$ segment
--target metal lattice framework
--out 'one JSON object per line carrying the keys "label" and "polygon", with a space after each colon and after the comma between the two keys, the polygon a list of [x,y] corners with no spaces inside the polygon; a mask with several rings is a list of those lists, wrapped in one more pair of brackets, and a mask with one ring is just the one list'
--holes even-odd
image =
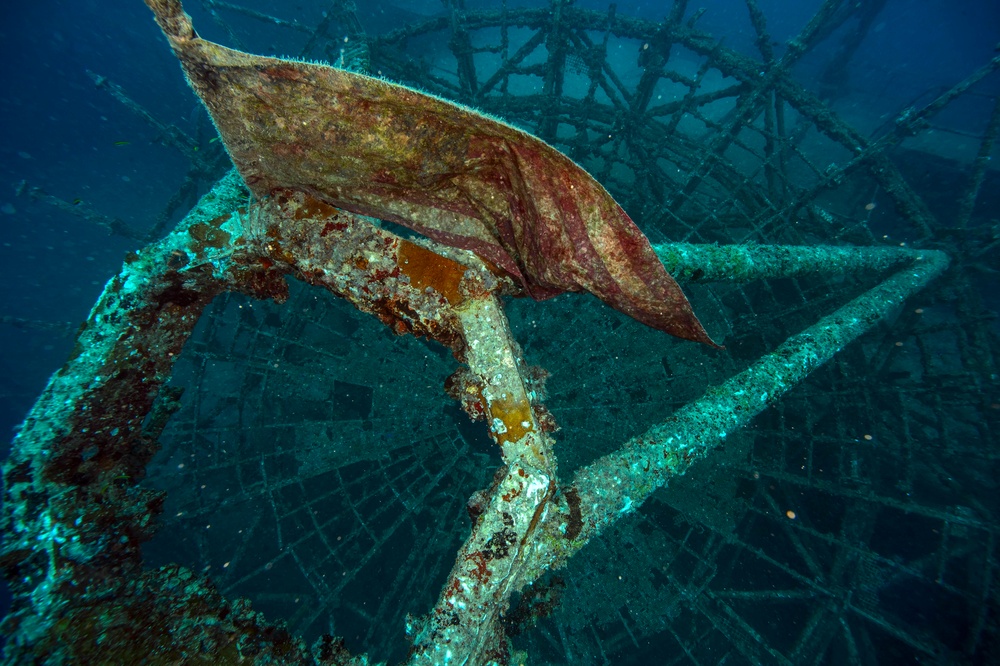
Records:
{"label": "metal lattice framework", "polygon": [[[988,660],[996,654],[996,326],[980,300],[997,244],[994,223],[977,211],[1000,123],[995,100],[947,222],[942,222],[900,171],[897,158],[933,160],[908,145],[946,105],[962,105],[1000,65],[996,58],[923,108],[903,109],[886,131],[863,137],[790,73],[796,61],[833,33],[848,51],[872,20],[863,10],[827,1],[797,37],[776,50],[756,2],[747,1],[760,52],[753,57],[726,49],[679,1],[661,23],[582,10],[558,0],[546,8],[468,12],[458,2],[448,14],[389,34],[367,37],[347,3],[332,3],[318,26],[224,2],[203,3],[238,46],[243,36],[229,25],[248,18],[306,37],[301,54],[360,66],[506,118],[560,147],[604,182],[646,231],[727,352],[676,344],[583,298],[505,303],[512,349],[536,422],[555,420],[559,483],[534,485],[547,471],[503,439],[503,469],[486,426],[473,423],[440,388],[449,377],[453,397],[474,386],[443,347],[411,336],[397,337],[321,289],[284,285],[260,260],[288,261],[265,242],[272,227],[303,241],[291,270],[302,275],[324,240],[288,233],[289,217],[276,210],[234,213],[247,196],[233,177],[222,180],[173,233],[130,260],[95,308],[76,355],[39,400],[6,467],[9,539],[5,559],[19,597],[6,658],[142,654],[149,643],[123,631],[107,598],[132,599],[131,612],[147,612],[166,656],[219,661],[250,655],[292,663],[349,661],[333,634],[377,661],[405,659],[404,626],[416,647],[439,643],[445,627],[417,616],[448,599],[439,593],[473,556],[535,530],[557,540],[552,572],[514,577],[528,583],[496,627],[535,663],[766,663]],[[610,485],[608,471],[640,460],[642,435],[660,445],[743,389],[714,389],[751,378],[761,362],[783,395],[720,410],[711,423],[751,410],[728,426],[667,465],[673,473],[693,468],[647,498]],[[487,530],[491,507],[521,467],[543,499]],[[159,237],[171,213],[210,175],[219,155],[192,151],[192,175],[144,238]],[[421,326],[451,311],[420,309],[419,295],[407,295],[412,312],[353,304],[448,343],[448,336]],[[879,244],[889,232],[923,250],[774,250],[772,244]],[[807,379],[779,377],[771,364],[794,359],[812,368],[845,347]],[[840,339],[791,337],[831,311]],[[424,63],[405,48],[420,41],[447,44],[452,57]],[[918,301],[899,302],[944,268],[931,248],[945,249],[953,265]],[[852,343],[844,317],[892,318]],[[332,273],[307,279],[339,294],[336,279],[355,284],[363,276]],[[499,643],[473,653],[480,662],[512,660]],[[62,599],[80,586],[93,591],[60,608],[38,600]],[[98,85],[139,110],[124,91],[98,76]],[[638,68],[611,56],[619,47],[639,56]],[[315,648],[266,624],[280,619]],[[664,240],[734,244],[734,248],[664,244]],[[142,387],[172,377],[155,400]],[[219,291],[288,299],[284,306]],[[156,538],[139,551],[161,507]],[[182,149],[192,144],[179,131],[165,133]],[[415,650],[410,658],[445,661],[433,652]],[[467,357],[473,375],[493,377]],[[919,257],[914,269],[886,273]],[[829,70],[850,60],[841,50]],[[393,247],[425,247],[400,238]],[[472,538],[464,514],[476,515]],[[485,571],[507,560],[490,556]]]}

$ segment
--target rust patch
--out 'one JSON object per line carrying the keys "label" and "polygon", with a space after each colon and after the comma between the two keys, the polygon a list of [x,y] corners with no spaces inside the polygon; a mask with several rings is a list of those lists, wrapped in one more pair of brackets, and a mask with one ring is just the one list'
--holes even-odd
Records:
{"label": "rust patch", "polygon": [[531,407],[527,401],[516,401],[512,399],[497,398],[489,403],[488,408],[491,419],[501,419],[507,431],[500,433],[495,433],[498,443],[513,442],[520,439],[529,432],[533,431]]}
{"label": "rust patch", "polygon": [[339,212],[337,208],[320,200],[302,193],[300,193],[303,198],[302,202],[295,202],[295,208],[292,215],[295,220],[333,218],[338,216]]}
{"label": "rust patch", "polygon": [[411,285],[420,292],[429,287],[442,294],[452,306],[458,305],[463,299],[459,286],[466,269],[463,265],[409,241],[401,240],[397,253],[397,258],[401,271],[410,278]]}

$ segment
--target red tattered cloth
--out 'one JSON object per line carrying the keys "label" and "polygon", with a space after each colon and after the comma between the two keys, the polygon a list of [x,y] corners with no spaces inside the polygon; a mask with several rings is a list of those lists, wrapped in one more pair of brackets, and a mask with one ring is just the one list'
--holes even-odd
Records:
{"label": "red tattered cloth", "polygon": [[544,142],[513,127],[460,106],[411,89],[328,66],[248,55],[198,38],[176,0],[148,0],[194,88],[210,112],[239,172],[255,195],[262,198],[279,189],[300,190],[343,209],[399,223],[444,244],[473,251],[519,284],[527,294],[540,301],[568,291],[588,291],[623,313],[671,335],[715,346],[695,315],[681,289],[664,268],[646,238],[605,189],[573,161]]}

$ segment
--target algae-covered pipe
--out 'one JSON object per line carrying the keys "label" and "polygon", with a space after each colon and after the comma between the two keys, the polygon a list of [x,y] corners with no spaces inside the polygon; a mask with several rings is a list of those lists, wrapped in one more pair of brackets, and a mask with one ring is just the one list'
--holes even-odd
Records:
{"label": "algae-covered pipe", "polygon": [[926,255],[926,252],[895,247],[811,246],[765,245],[720,245],[677,243],[666,243],[652,246],[669,273],[680,282],[695,281],[725,281],[741,283],[764,279],[793,277],[812,274],[843,274],[863,271],[879,273]]}
{"label": "algae-covered pipe", "polygon": [[[573,538],[557,540],[560,559],[568,557],[604,528],[639,505],[655,490],[665,485],[672,476],[683,474],[693,462],[703,457],[729,434],[745,426],[753,417],[788,391],[945,270],[950,262],[944,253],[936,251],[895,250],[896,255],[911,258],[912,262],[882,282],[799,334],[792,336],[775,350],[720,386],[709,389],[703,397],[684,406],[666,422],[655,426],[614,453],[607,455],[577,472],[566,495],[572,499],[550,520],[556,533]],[[866,255],[880,262],[885,256],[855,250],[861,263],[867,262]]]}

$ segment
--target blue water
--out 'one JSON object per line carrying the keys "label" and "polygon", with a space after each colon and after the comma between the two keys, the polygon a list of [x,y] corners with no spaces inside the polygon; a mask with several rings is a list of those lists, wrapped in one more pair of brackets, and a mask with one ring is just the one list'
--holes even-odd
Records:
{"label": "blue water", "polygon": [[[155,130],[96,85],[88,71],[114,82],[154,117],[195,136],[206,120],[149,12],[141,0],[7,2],[0,10],[0,82],[0,265],[4,270],[0,315],[17,320],[0,324],[0,434],[8,441],[50,376],[66,360],[73,343],[71,332],[84,320],[107,280],[118,271],[125,253],[138,248],[138,242],[110,234],[80,219],[29,198],[23,191],[33,187],[147,230],[185,176],[187,162],[176,151],[158,143]],[[863,131],[874,132],[914,101],[924,103],[994,57],[1000,47],[1000,3],[996,0],[889,0],[852,61],[837,105],[842,114]],[[697,27],[723,38],[726,46],[747,54],[755,54],[754,37],[744,3],[737,0],[701,0],[688,9],[708,8]],[[380,2],[359,2],[359,13],[369,32],[378,33],[443,11],[437,0]],[[821,4],[815,0],[759,0],[779,53]],[[267,54],[296,53],[301,45],[285,33],[248,20],[231,20],[246,50]],[[666,13],[667,2],[618,0],[617,14],[659,19]],[[203,37],[228,44],[230,39],[193,0],[187,8]],[[957,131],[982,132],[982,113],[958,112],[944,114],[938,120]],[[797,66],[796,77],[808,85],[822,64],[810,56]],[[296,0],[293,4],[312,22],[327,3],[316,0]],[[1000,91],[1000,81],[995,75],[981,87],[984,106]],[[468,0],[468,9],[498,7],[498,0]],[[575,4],[603,11],[608,3],[583,0]],[[240,4],[267,9],[276,3],[257,0]],[[509,7],[536,6],[545,3],[510,1]]]}

